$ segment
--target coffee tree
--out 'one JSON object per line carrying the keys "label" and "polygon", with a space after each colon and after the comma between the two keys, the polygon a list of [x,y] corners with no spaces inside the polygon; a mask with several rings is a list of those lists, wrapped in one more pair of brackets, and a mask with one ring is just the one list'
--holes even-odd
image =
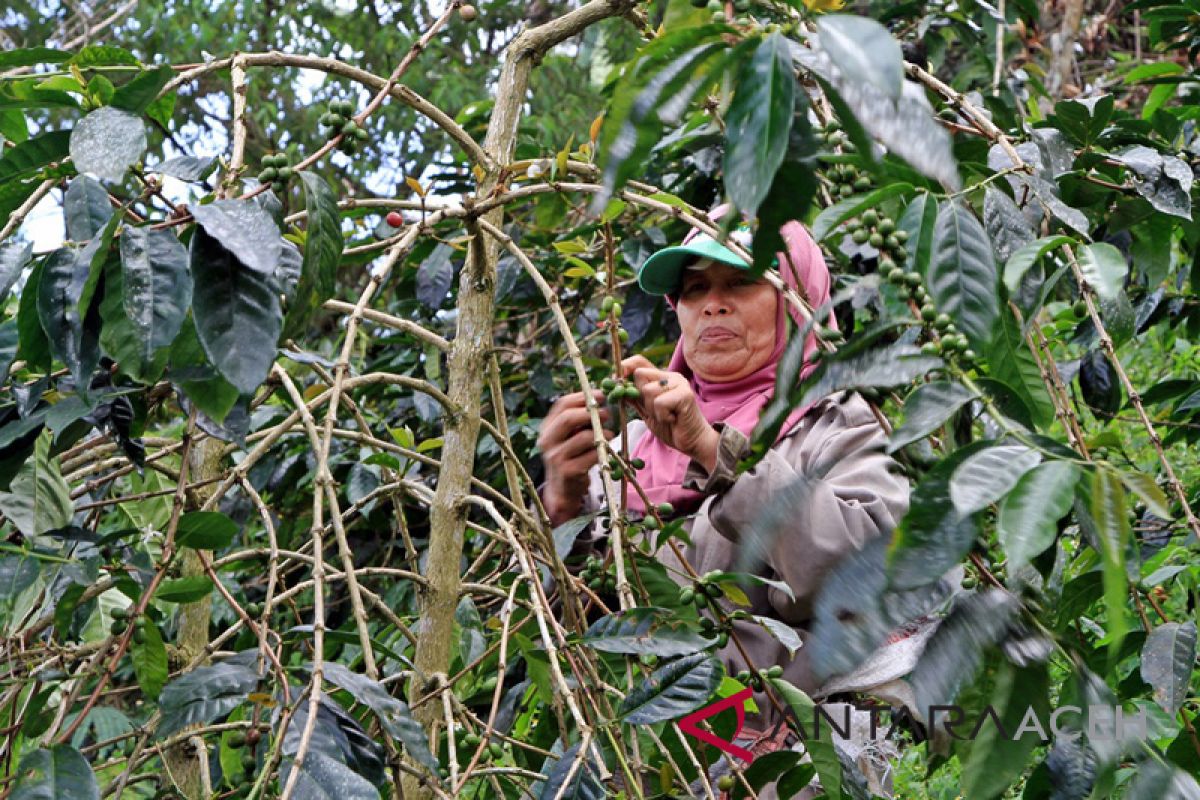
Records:
{"label": "coffee tree", "polygon": [[[571,553],[592,514],[552,529],[538,495],[537,425],[555,393],[601,388],[618,410],[631,391],[614,366],[634,349],[664,363],[678,332],[667,308],[637,290],[633,273],[644,258],[695,224],[724,239],[728,225],[703,213],[721,198],[756,220],[751,260],[767,279],[783,221],[805,219],[838,277],[817,370],[797,382],[808,325],[794,332],[755,437],[751,467],[794,407],[842,389],[868,397],[914,485],[910,510],[893,533],[840,562],[823,583],[806,649],[822,679],[847,673],[914,616],[944,616],[911,675],[880,695],[906,712],[896,796],[929,798],[948,779],[968,798],[1200,797],[1195,717],[1196,463],[1199,311],[1193,293],[1200,234],[1192,218],[1196,25],[1190,6],[1147,0],[1108,14],[1113,28],[1082,23],[1083,4],[946,5],[593,0],[587,3],[371,8],[379,47],[322,3],[256,8],[217,36],[228,3],[198,9],[170,0],[146,11],[127,4],[95,24],[17,4],[0,58],[0,460],[3,789],[8,797],[188,797],[750,797],[771,781],[788,797],[817,777],[828,798],[870,798],[865,776],[830,733],[803,729],[815,702],[767,663],[727,676],[712,650],[729,642],[750,582],[769,582],[748,556],[737,572],[670,574],[654,555],[686,535],[668,503],[636,521],[603,511],[611,545],[603,557]],[[710,775],[719,751],[680,733],[678,718],[748,685],[793,714],[811,758],[786,752]],[[608,505],[637,487],[628,450],[609,450],[592,407]],[[788,534],[784,498],[741,534],[747,555]],[[943,735],[929,707],[950,704],[983,723],[968,736]],[[59,204],[66,236],[47,250],[35,211]],[[789,649],[802,645],[789,628],[757,619]],[[961,563],[964,591],[951,594],[940,577]],[[1050,735],[1044,722],[1066,705],[1078,708]],[[807,320],[828,316],[787,291]],[[733,731],[729,715],[711,719],[719,737]]]}

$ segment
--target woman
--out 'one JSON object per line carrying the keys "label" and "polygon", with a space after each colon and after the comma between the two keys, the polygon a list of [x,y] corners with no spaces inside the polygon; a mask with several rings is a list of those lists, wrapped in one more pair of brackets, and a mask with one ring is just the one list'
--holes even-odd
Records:
{"label": "woman", "polygon": [[[645,462],[635,476],[651,503],[671,502],[676,512],[690,515],[685,525],[691,544],[682,550],[684,558],[700,576],[710,570],[737,571],[740,535],[804,476],[810,476],[801,502],[784,516],[794,523],[774,536],[758,574],[787,584],[792,596],[776,587],[746,586],[750,614],[780,620],[807,641],[813,600],[825,574],[841,556],[891,529],[907,509],[909,486],[883,451],[887,438],[868,404],[856,393],[838,392],[790,413],[777,439],[758,464],[738,475],[737,462],[749,454],[749,436],[775,388],[776,367],[788,342],[788,314],[799,329],[805,320],[772,285],[747,273],[748,265],[722,245],[694,228],[680,245],[651,255],[637,273],[643,291],[665,296],[678,315],[681,335],[667,369],[658,369],[641,355],[624,360],[622,370],[641,392],[632,404],[641,418],[627,425],[631,458]],[[605,504],[598,464],[582,392],[559,399],[545,419],[539,440],[547,475],[542,498],[555,525]],[[776,255],[780,277],[815,309],[829,300],[831,277],[816,243],[798,221],[780,228],[787,248]],[[753,620],[736,620],[733,629],[757,669],[781,665],[784,678],[810,694],[819,688],[803,646],[792,656],[780,641]],[[761,715],[748,718],[744,738],[767,733],[780,719],[763,694],[755,696]],[[733,640],[718,652],[730,675],[748,668]],[[682,565],[669,547],[658,553],[678,582],[686,579]],[[819,344],[810,332],[801,376],[816,366],[811,359]],[[630,486],[627,510],[634,516],[645,512],[642,498]],[[722,205],[709,215],[717,219],[728,210]],[[592,545],[604,535],[594,527]]]}

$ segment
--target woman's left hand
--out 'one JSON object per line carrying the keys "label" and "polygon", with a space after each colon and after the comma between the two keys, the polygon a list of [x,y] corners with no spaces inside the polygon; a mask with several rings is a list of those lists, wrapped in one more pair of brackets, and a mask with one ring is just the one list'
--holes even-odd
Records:
{"label": "woman's left hand", "polygon": [[625,378],[632,379],[641,394],[639,399],[630,401],[654,436],[664,443],[696,460],[710,472],[716,466],[719,435],[702,414],[693,391],[687,379],[681,373],[658,369],[643,356],[637,355],[622,360],[622,373]]}

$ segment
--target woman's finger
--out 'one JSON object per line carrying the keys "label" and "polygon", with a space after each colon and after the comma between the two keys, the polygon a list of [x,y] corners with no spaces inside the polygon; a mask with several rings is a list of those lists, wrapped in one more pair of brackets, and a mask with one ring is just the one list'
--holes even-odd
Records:
{"label": "woman's finger", "polygon": [[634,355],[622,360],[621,365],[621,376],[627,378],[638,369],[656,369],[652,363],[644,356],[640,355]]}

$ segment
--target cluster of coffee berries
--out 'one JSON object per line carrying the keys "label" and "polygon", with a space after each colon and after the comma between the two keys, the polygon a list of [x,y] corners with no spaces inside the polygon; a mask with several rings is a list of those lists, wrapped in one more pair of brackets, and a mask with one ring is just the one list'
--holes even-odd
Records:
{"label": "cluster of coffee berries", "polygon": [[262,157],[262,163],[263,168],[257,177],[262,184],[278,180],[283,181],[290,180],[294,175],[294,171],[290,164],[287,153],[278,153],[273,155],[268,154]]}
{"label": "cluster of coffee berries", "polygon": [[870,175],[863,173],[853,164],[845,163],[831,166],[825,173],[832,183],[831,192],[835,197],[844,198],[870,191],[873,187],[874,183]]}
{"label": "cluster of coffee berries", "polygon": [[356,151],[358,142],[365,141],[369,136],[368,132],[352,119],[356,105],[351,100],[333,100],[327,105],[327,111],[319,118],[319,123],[330,137],[343,135],[338,149],[347,154],[352,154]]}
{"label": "cluster of coffee berries", "polygon": [[836,147],[841,147],[845,152],[850,153],[854,152],[855,148],[848,136],[842,129],[837,121],[832,119],[819,129],[822,141],[831,148]]}
{"label": "cluster of coffee berries", "polygon": [[679,602],[684,605],[694,604],[698,609],[702,609],[705,605],[715,605],[715,601],[722,596],[723,592],[720,586],[715,580],[719,573],[715,571],[710,571],[696,580],[692,586],[685,586],[680,589],[679,596]]}
{"label": "cluster of coffee berries", "polygon": [[939,332],[939,340],[926,342],[922,347],[922,352],[928,355],[959,356],[965,361],[972,361],[976,358],[976,354],[970,347],[966,336],[958,331],[950,317],[944,313],[937,313],[931,302],[927,298],[921,308],[921,316],[923,321]]}
{"label": "cluster of coffee berries", "polygon": [[270,731],[269,726],[264,723],[247,731],[237,730],[227,735],[225,742],[231,750],[239,750],[246,748],[241,756],[241,765],[244,772],[251,773],[255,772],[258,766],[255,751],[264,731]]}
{"label": "cluster of coffee berries", "polygon": [[606,398],[609,403],[614,404],[619,403],[623,398],[638,399],[640,396],[640,391],[634,384],[632,380],[623,379],[619,380],[611,377],[606,377],[600,382],[600,387],[606,394]]}
{"label": "cluster of coffee berries", "polygon": [[[119,636],[123,634],[128,626],[128,620],[130,613],[130,608],[118,607],[111,611],[113,621],[110,626],[110,633],[114,636]],[[133,634],[133,642],[140,645],[146,641],[146,627],[148,623],[144,616],[138,616],[133,622],[134,629]]]}
{"label": "cluster of coffee berries", "polygon": [[264,608],[263,603],[252,602],[245,605],[244,609],[249,617],[256,619],[262,616]]}
{"label": "cluster of coffee berries", "polygon": [[[482,742],[482,738],[479,734],[459,729],[456,735],[459,746],[459,752],[469,751],[473,752]],[[497,741],[491,741],[482,749],[481,760],[491,760],[503,758],[505,751],[503,745]]]}
{"label": "cluster of coffee berries", "polygon": [[604,560],[596,556],[589,556],[579,576],[590,589],[597,592],[602,591],[614,592],[617,588],[615,570],[606,568]]}
{"label": "cluster of coffee berries", "polygon": [[[696,8],[706,8],[712,15],[712,21],[716,23],[726,22],[726,3],[721,0],[691,0],[691,5]],[[734,12],[744,15],[754,6],[752,0],[735,0],[732,4]],[[748,17],[741,16],[735,21],[739,24],[748,24],[750,21]]]}
{"label": "cluster of coffee berries", "polygon": [[602,330],[614,325],[619,340],[623,343],[628,341],[629,336],[627,330],[620,326],[620,321],[623,310],[621,303],[611,296],[606,296],[601,303],[601,314],[602,318],[598,323],[598,327]]}
{"label": "cluster of coffee berries", "polygon": [[761,669],[756,672],[752,672],[748,670],[742,670],[736,674],[735,679],[739,682],[743,684],[754,688],[761,689],[765,686],[766,679],[771,678],[780,678],[783,673],[783,667],[779,665],[774,665],[766,669]]}

